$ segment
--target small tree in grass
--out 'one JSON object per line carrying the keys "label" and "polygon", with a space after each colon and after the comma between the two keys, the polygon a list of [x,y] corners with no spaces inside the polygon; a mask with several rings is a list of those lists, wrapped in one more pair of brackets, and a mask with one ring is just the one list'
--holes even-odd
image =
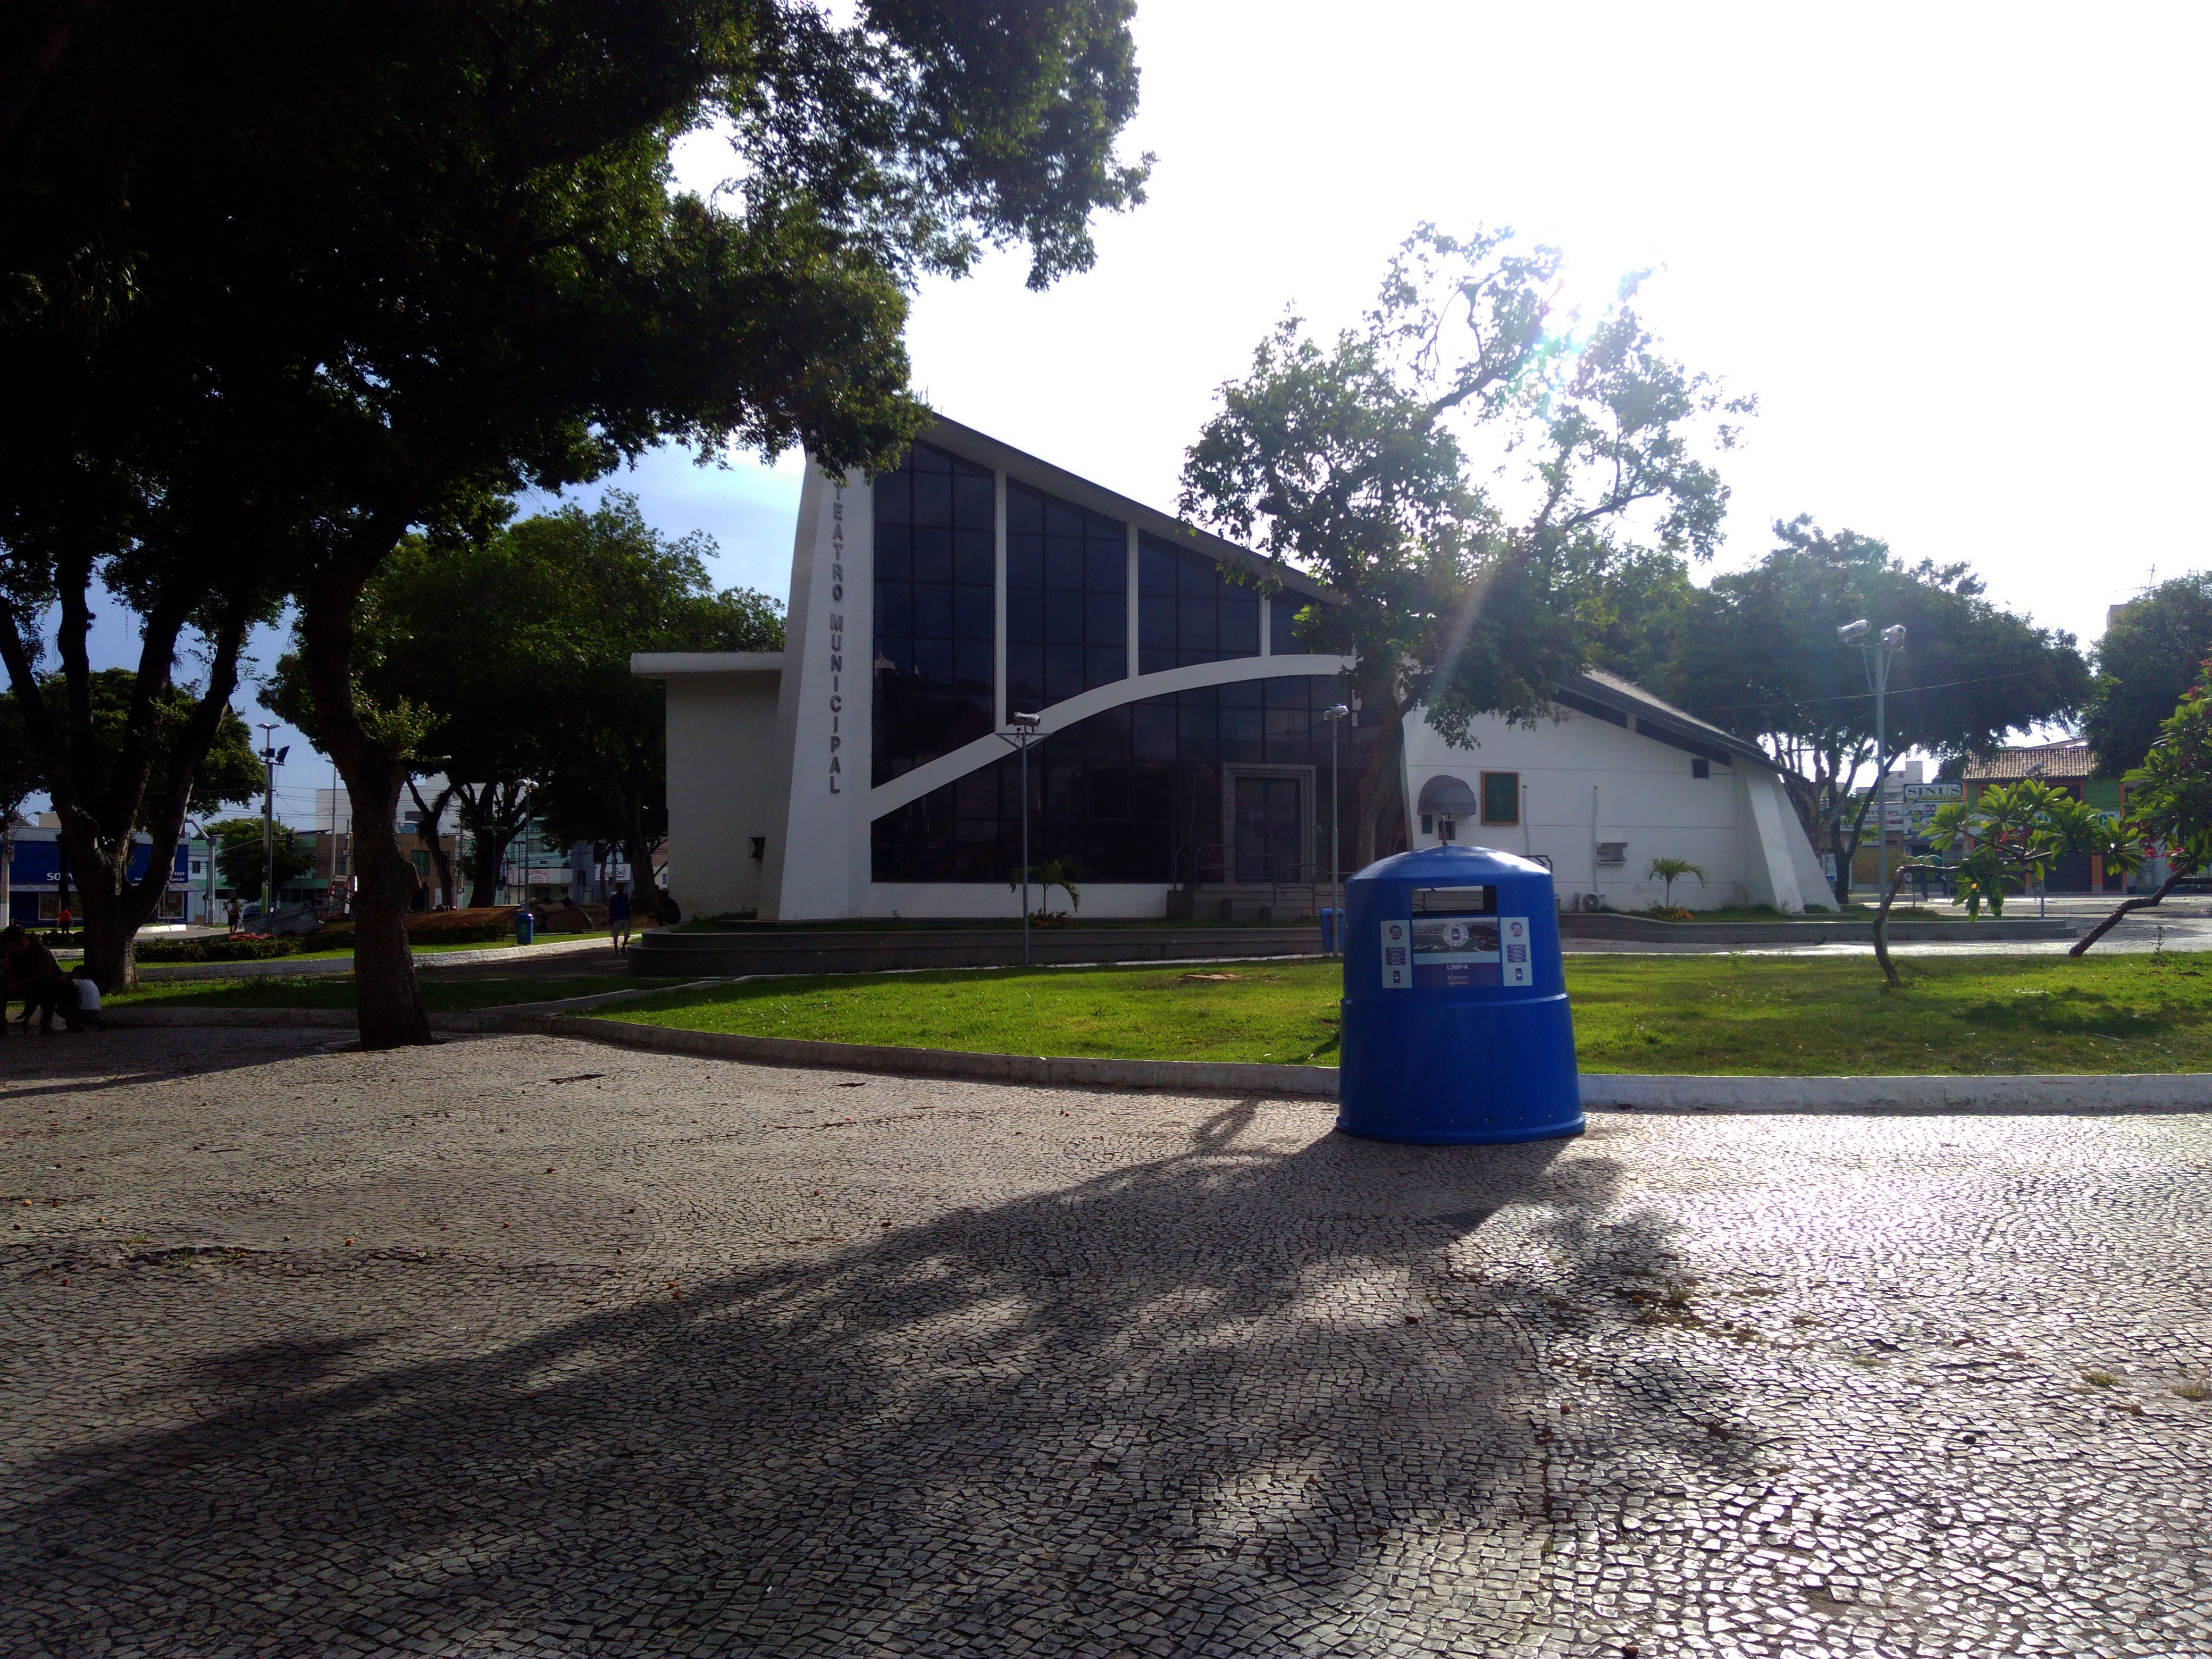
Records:
{"label": "small tree in grass", "polygon": [[1953,879],[1953,902],[1966,907],[1970,920],[1978,920],[1985,905],[1993,916],[2001,916],[2006,896],[2039,884],[2056,859],[2070,853],[2101,854],[2118,869],[2140,862],[2133,849],[2139,838],[2130,825],[2037,779],[1985,788],[1972,805],[1949,803],[1934,814],[1924,836],[1938,853],[1957,854],[1951,861],[1919,858],[1900,863],[1880,902],[1873,933],[1876,954],[1887,980],[1893,986],[1899,980],[1887,951],[1888,915],[1905,878],[1915,873],[1943,872]]}
{"label": "small tree in grass", "polygon": [[1703,866],[1685,860],[1668,857],[1652,859],[1647,870],[1646,880],[1659,879],[1664,884],[1664,908],[1672,908],[1671,889],[1674,880],[1693,876],[1703,888],[1709,874]]}
{"label": "small tree in grass", "polygon": [[2166,848],[2168,875],[2154,893],[2123,901],[2112,914],[2070,948],[2069,955],[2079,957],[2130,913],[2157,905],[2181,882],[2212,866],[2212,686],[2202,681],[2164,722],[2142,766],[2128,773],[2130,828],[2137,844],[2155,843]]}

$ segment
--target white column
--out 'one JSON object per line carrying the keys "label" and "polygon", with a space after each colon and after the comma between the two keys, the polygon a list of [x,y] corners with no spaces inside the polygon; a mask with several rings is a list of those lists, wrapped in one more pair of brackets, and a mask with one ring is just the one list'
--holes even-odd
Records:
{"label": "white column", "polygon": [[1131,522],[1127,531],[1127,561],[1125,579],[1127,667],[1127,677],[1133,679],[1139,674],[1139,532],[1136,526]]}
{"label": "white column", "polygon": [[1007,477],[1003,468],[994,471],[994,729],[1004,729],[1007,724],[1006,629],[1007,562]]}
{"label": "white column", "polygon": [[1263,592],[1260,599],[1260,625],[1259,635],[1261,656],[1265,657],[1273,654],[1272,641],[1272,615],[1273,607],[1271,599]]}

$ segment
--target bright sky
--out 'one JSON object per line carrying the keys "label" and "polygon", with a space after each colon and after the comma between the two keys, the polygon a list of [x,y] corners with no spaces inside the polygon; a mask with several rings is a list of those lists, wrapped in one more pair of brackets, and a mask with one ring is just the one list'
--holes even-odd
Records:
{"label": "bright sky", "polygon": [[[2201,94],[2212,15],[2202,8],[1374,5],[1352,27],[1341,6],[1146,2],[1136,21],[1143,106],[1127,146],[1158,156],[1148,204],[1100,227],[1097,268],[1041,295],[1025,292],[1018,255],[920,295],[910,337],[918,386],[944,412],[1137,497],[1170,506],[1183,448],[1286,304],[1329,331],[1357,319],[1392,249],[1416,222],[1506,225],[1567,250],[1582,290],[1601,295],[1623,270],[1656,266],[1644,308],[1676,355],[1762,400],[1747,445],[1724,464],[1735,491],[1727,562],[1755,558],[1773,519],[1799,514],[1887,538],[1905,556],[1972,562],[2002,601],[2095,641],[2107,605],[2206,561],[2203,521],[2166,494],[2212,445],[2212,337],[2200,298],[2212,237],[2203,207],[2212,103]],[[784,592],[797,472],[701,473],[663,463],[640,477],[648,514],[673,528],[712,527],[723,541],[725,579]],[[705,143],[686,155],[686,178],[704,182],[720,157]]]}
{"label": "bright sky", "polygon": [[[2206,561],[2203,519],[2168,494],[2212,447],[2212,343],[2200,295],[2212,238],[2204,209],[2212,14],[2202,8],[1378,4],[1367,6],[1143,0],[1136,27],[1143,103],[1127,148],[1158,155],[1149,203],[1099,227],[1097,268],[1041,295],[1024,291],[1018,253],[919,295],[910,337],[918,386],[943,412],[1138,498],[1170,507],[1184,447],[1286,304],[1330,331],[1358,319],[1392,249],[1417,222],[1507,225],[1568,251],[1580,290],[1601,295],[1622,270],[1656,266],[1643,307],[1676,356],[1762,400],[1747,445],[1724,464],[1735,490],[1727,562],[1756,557],[1772,519],[1798,514],[1884,538],[1906,556],[1972,562],[2000,600],[2094,641],[2108,605]],[[661,528],[716,535],[721,580],[786,592],[798,488],[796,460],[715,471],[659,455],[626,481]],[[702,141],[683,156],[686,181],[711,185],[726,154]]]}

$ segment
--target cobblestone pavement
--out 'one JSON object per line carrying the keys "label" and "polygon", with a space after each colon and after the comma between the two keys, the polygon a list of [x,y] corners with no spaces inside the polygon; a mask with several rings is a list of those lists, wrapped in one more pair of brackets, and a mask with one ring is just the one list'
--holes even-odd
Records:
{"label": "cobblestone pavement", "polygon": [[1773,1655],[2212,1654],[2212,1401],[2188,1399],[2212,1364],[2203,1269],[2212,1243],[2212,1120],[2197,1117],[1603,1117],[1579,1140],[1509,1150],[1391,1148],[1331,1135],[1325,1106],[840,1078],[502,1036],[386,1057],[337,1052],[325,1034],[206,1030],[0,1042],[0,1184],[9,1208],[0,1359],[0,1653],[52,1654]]}

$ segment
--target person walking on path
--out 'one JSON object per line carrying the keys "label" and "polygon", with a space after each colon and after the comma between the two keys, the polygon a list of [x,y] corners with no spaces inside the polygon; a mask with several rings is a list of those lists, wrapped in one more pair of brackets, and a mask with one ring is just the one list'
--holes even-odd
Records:
{"label": "person walking on path", "polygon": [[239,930],[241,916],[241,906],[234,895],[228,902],[227,910],[228,927],[229,933],[235,934]]}
{"label": "person walking on path", "polygon": [[631,906],[625,884],[617,882],[609,897],[609,927],[611,941],[617,951],[626,953],[631,931]]}

